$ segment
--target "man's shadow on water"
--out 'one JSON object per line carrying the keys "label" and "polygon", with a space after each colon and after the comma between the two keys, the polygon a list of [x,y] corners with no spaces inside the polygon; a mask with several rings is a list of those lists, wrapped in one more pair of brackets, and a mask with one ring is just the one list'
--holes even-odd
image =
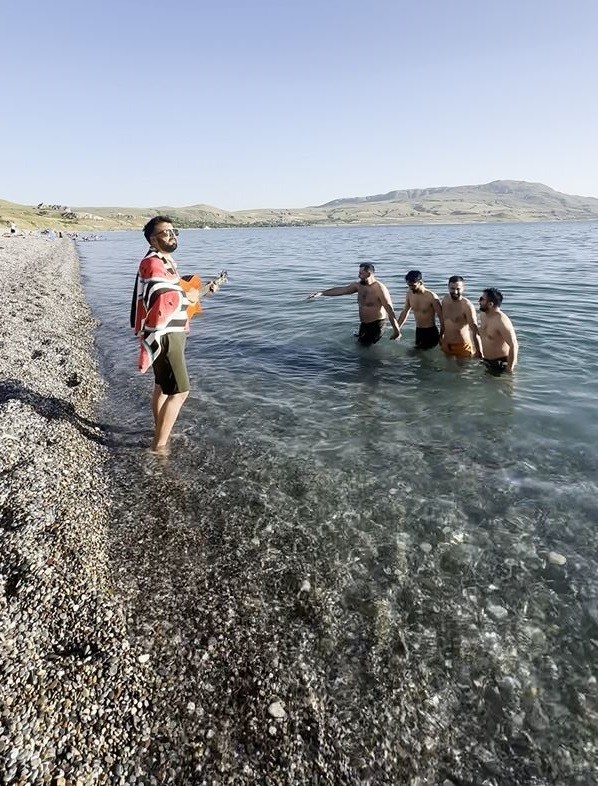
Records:
{"label": "man's shadow on water", "polygon": [[12,400],[17,400],[32,407],[36,413],[49,421],[56,420],[64,420],[75,428],[87,439],[101,445],[111,448],[138,447],[139,442],[124,442],[119,440],[118,435],[123,435],[143,437],[145,433],[141,430],[124,428],[120,426],[103,423],[88,419],[77,413],[73,404],[54,396],[44,396],[24,386],[18,380],[2,380],[0,384],[0,404]]}

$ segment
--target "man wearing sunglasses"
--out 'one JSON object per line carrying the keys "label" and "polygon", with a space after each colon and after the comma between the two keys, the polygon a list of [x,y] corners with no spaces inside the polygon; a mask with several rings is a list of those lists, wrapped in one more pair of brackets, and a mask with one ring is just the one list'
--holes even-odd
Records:
{"label": "man wearing sunglasses", "polygon": [[176,264],[171,255],[177,248],[178,230],[174,229],[170,217],[156,216],[146,224],[143,231],[150,248],[140,264],[137,278],[131,317],[132,326],[140,342],[138,366],[142,373],[153,367],[155,382],[152,399],[152,409],[155,427],[152,451],[159,455],[167,455],[169,438],[181,408],[189,393],[189,380],[185,359],[186,336],[189,331],[189,321],[186,309],[191,303],[197,303],[200,293],[196,288],[186,292],[182,289]]}

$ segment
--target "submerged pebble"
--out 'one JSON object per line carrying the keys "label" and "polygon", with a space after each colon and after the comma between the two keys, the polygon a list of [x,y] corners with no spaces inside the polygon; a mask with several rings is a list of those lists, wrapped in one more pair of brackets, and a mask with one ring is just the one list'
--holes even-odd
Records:
{"label": "submerged pebble", "polygon": [[505,620],[508,616],[508,610],[502,606],[489,603],[486,608],[490,616],[492,616],[495,620],[500,621]]}
{"label": "submerged pebble", "polygon": [[279,719],[285,718],[287,714],[282,703],[277,701],[270,704],[268,708],[268,713],[273,717]]}

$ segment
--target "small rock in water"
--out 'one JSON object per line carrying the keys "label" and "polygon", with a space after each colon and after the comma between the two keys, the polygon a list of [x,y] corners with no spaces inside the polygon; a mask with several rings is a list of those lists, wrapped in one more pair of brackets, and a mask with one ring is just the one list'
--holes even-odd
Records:
{"label": "small rock in water", "polygon": [[281,719],[286,717],[286,712],[282,703],[277,701],[270,704],[268,708],[268,712],[272,717]]}
{"label": "small rock in water", "polygon": [[498,685],[500,691],[502,695],[508,698],[514,697],[519,691],[521,687],[520,683],[514,678],[510,676],[506,676],[499,680]]}
{"label": "small rock in water", "polygon": [[543,648],[546,644],[546,636],[542,630],[537,627],[527,626],[524,630],[530,641],[531,645],[537,648]]}
{"label": "small rock in water", "polygon": [[432,545],[427,542],[423,542],[419,544],[420,549],[426,554],[429,554],[432,550]]}
{"label": "small rock in water", "polygon": [[535,731],[541,731],[546,729],[549,727],[550,723],[549,719],[538,702],[536,701],[526,715],[526,719],[530,727]]}
{"label": "small rock in water", "polygon": [[565,556],[557,552],[551,551],[548,555],[548,561],[554,565],[561,566],[565,565],[567,560]]}
{"label": "small rock in water", "polygon": [[501,606],[492,604],[488,604],[487,609],[488,613],[496,620],[503,620],[507,618],[508,614],[507,609]]}
{"label": "small rock in water", "polygon": [[299,590],[299,594],[306,592],[304,593],[306,593],[310,592],[311,588],[311,584],[309,580],[310,579],[305,579],[302,583]]}
{"label": "small rock in water", "polygon": [[146,663],[148,662],[150,658],[150,654],[146,653],[141,655],[138,658],[138,662],[142,664]]}

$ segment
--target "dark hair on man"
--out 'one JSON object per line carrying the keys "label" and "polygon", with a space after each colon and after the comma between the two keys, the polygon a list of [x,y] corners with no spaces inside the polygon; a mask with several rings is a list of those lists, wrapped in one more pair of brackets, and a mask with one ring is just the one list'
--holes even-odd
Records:
{"label": "dark hair on man", "polygon": [[422,273],[417,270],[410,270],[405,276],[405,281],[409,284],[413,284],[422,281]]}
{"label": "dark hair on man", "polygon": [[462,277],[458,275],[452,275],[448,280],[448,285],[452,284],[463,283],[464,281],[463,277]]}
{"label": "dark hair on man", "polygon": [[369,270],[373,273],[375,273],[375,268],[373,264],[369,263],[365,262],[367,263],[362,263],[359,265],[359,269],[365,269]]}
{"label": "dark hair on man", "polygon": [[164,223],[168,223],[173,224],[171,217],[159,215],[154,217],[147,222],[143,229],[143,233],[149,244],[151,237],[157,224]]}
{"label": "dark hair on man", "polygon": [[503,301],[503,295],[498,289],[493,287],[494,288],[488,288],[483,290],[483,294],[487,299],[491,303],[496,307],[500,307]]}

